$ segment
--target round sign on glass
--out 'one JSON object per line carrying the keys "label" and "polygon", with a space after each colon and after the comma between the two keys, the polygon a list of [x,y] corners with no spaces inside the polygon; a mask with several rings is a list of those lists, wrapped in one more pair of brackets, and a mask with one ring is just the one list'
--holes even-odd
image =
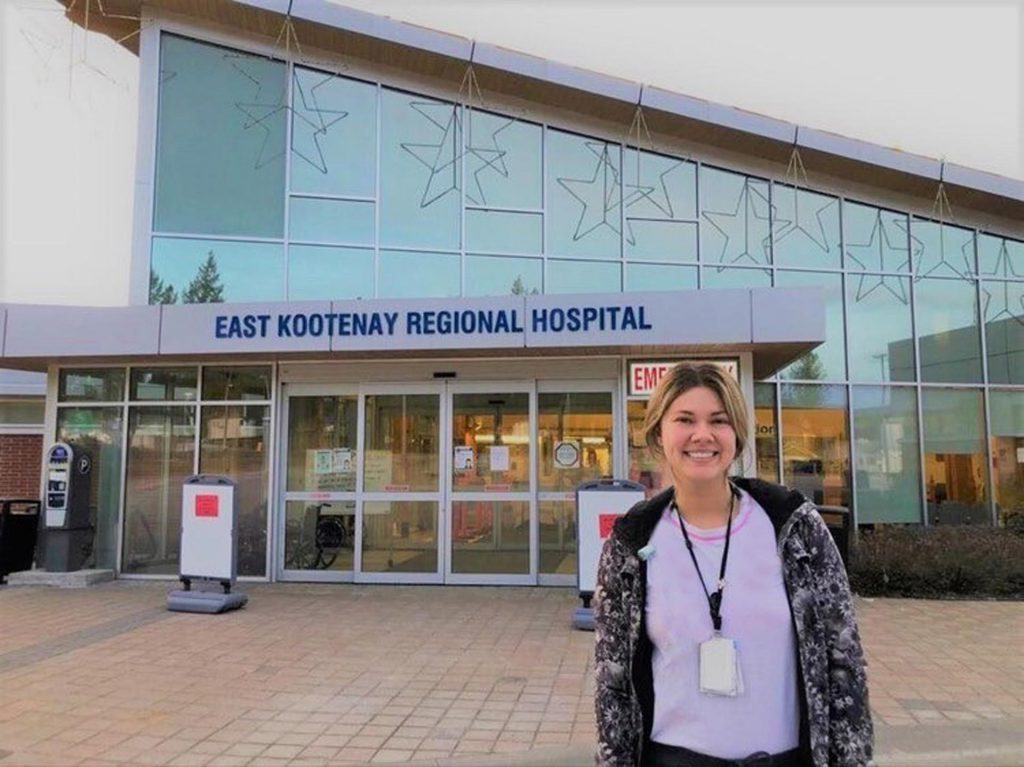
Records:
{"label": "round sign on glass", "polygon": [[556,443],[554,449],[554,459],[555,467],[561,469],[574,469],[580,466],[581,451],[578,443],[574,441],[562,441]]}

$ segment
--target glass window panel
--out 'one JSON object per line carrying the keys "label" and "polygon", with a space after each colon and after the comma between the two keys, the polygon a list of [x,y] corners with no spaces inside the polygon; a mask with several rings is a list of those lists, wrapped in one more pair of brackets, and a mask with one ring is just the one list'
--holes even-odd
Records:
{"label": "glass window panel", "polygon": [[[853,270],[888,272],[907,272],[910,268],[909,224],[908,215],[852,202],[844,201],[842,205],[846,268]],[[914,257],[920,254],[921,244],[915,243]]]}
{"label": "glass window panel", "polygon": [[868,274],[849,274],[846,282],[847,330],[850,373],[851,380],[871,382],[915,381],[913,329],[910,300],[911,291],[909,278],[890,275]]}
{"label": "glass window panel", "polygon": [[696,220],[696,164],[685,160],[627,147],[624,153],[623,177],[624,181],[624,201],[627,219],[632,218],[675,220]]}
{"label": "glass window panel", "polygon": [[316,300],[356,298],[374,298],[374,275],[375,267],[373,250],[366,249],[293,245],[289,247],[288,278],[288,292],[290,300]]}
{"label": "glass window panel", "polygon": [[772,287],[772,272],[768,269],[750,268],[731,268],[715,266],[703,266],[701,272],[701,288],[749,288]]}
{"label": "glass window panel", "polygon": [[271,400],[271,392],[272,370],[270,366],[206,366],[202,372],[202,395],[204,400]]}
{"label": "glass window panel", "polygon": [[540,126],[501,115],[468,109],[465,128],[465,169],[467,176],[466,201],[467,205],[527,209],[539,209],[543,206],[542,193],[542,135]]}
{"label": "glass window panel", "polygon": [[165,34],[161,38],[161,50],[154,216],[154,231],[281,238],[284,226],[284,201],[286,121],[286,66],[265,56],[250,54]]}
{"label": "glass window panel", "polygon": [[198,379],[198,369],[194,367],[173,368],[169,367],[157,367],[153,368],[131,368],[131,379],[130,399],[142,401],[191,401],[197,399]]}
{"label": "glass window panel", "polygon": [[492,394],[457,393],[452,396],[453,488],[454,493],[477,492],[524,492],[530,490],[530,433],[528,397],[526,393],[499,392]]}
{"label": "glass window panel", "polygon": [[775,213],[773,252],[775,264],[839,269],[841,265],[841,252],[839,202],[837,198],[782,184],[775,184],[772,190]]}
{"label": "glass window panel", "polygon": [[530,570],[529,531],[530,503],[514,501],[490,501],[482,502],[454,501],[452,505],[452,534],[451,569],[454,574],[528,574]]}
{"label": "glass window panel", "polygon": [[530,254],[540,254],[542,250],[542,228],[543,218],[541,214],[510,212],[476,209],[467,209],[465,213],[466,221],[466,248],[483,252],[496,252]]}
{"label": "glass window panel", "polygon": [[185,479],[194,474],[195,430],[195,406],[140,406],[129,408],[128,441],[124,507],[125,511],[122,569],[124,573],[177,575],[180,545],[182,486]]}
{"label": "glass window panel", "polygon": [[465,296],[484,296],[523,295],[540,293],[542,289],[543,273],[543,261],[539,259],[467,255],[465,261]]}
{"label": "glass window panel", "polygon": [[579,293],[602,292],[621,292],[621,264],[590,261],[576,261],[549,259],[547,265],[546,293]]}
{"label": "glass window panel", "polygon": [[980,274],[992,276],[998,279],[1024,279],[1024,242],[998,237],[991,235],[978,234],[977,242]]}
{"label": "glass window panel", "polygon": [[455,297],[460,296],[460,256],[456,254],[381,250],[380,255],[380,274],[378,296],[382,298]]}
{"label": "glass window panel", "polygon": [[539,573],[575,575],[577,571],[577,554],[576,504],[574,500],[568,501],[538,501],[540,554],[539,558]]}
{"label": "glass window panel", "polygon": [[0,400],[0,425],[42,425],[45,417],[45,401],[41,399],[27,399],[14,399]]}
{"label": "glass window panel", "polygon": [[394,395],[368,395],[365,399],[365,444],[363,490],[367,492],[433,492],[439,490],[440,397],[436,394]]}
{"label": "glass window panel", "polygon": [[538,393],[538,487],[540,491],[571,492],[584,481],[613,476],[612,435],[613,431],[611,394],[602,392]]}
{"label": "glass window panel", "polygon": [[780,390],[782,412],[783,483],[801,492],[817,504],[850,507],[850,481],[849,436],[847,423],[846,390],[844,386],[784,384]]}
{"label": "glass window panel", "polygon": [[993,481],[999,523],[1005,525],[1012,516],[1019,523],[1024,515],[1024,392],[992,390],[990,394],[990,410],[992,462],[994,474]]}
{"label": "glass window panel", "polygon": [[619,145],[548,129],[546,150],[548,253],[604,259],[619,259],[621,255],[621,153]]}
{"label": "glass window panel", "polygon": [[776,413],[776,388],[774,384],[766,383],[754,383],[755,404],[754,411],[756,429],[755,444],[757,460],[757,477],[770,482],[779,482],[779,468],[777,420]]}
{"label": "glass window panel", "polygon": [[405,501],[401,502],[364,502],[363,507],[362,559],[362,572],[436,573],[438,569],[438,503],[434,501]]}
{"label": "glass window panel", "polygon": [[687,267],[647,264],[625,264],[625,291],[658,291],[696,289],[698,286],[697,267]]}
{"label": "glass window panel", "polygon": [[[204,303],[220,288],[220,300],[227,302],[246,302],[282,300],[284,293],[284,249],[282,244],[167,238],[156,237],[153,241],[151,274],[176,290],[179,303],[190,303],[190,285]],[[200,272],[205,265],[207,274]],[[208,266],[214,267],[211,276]]]}
{"label": "glass window panel", "polygon": [[92,561],[86,566],[102,569],[115,569],[116,562],[121,476],[123,407],[96,408],[78,407],[62,407],[57,410],[57,439],[87,451],[92,459],[89,503],[91,511],[91,523],[94,528]]}
{"label": "glass window panel", "polygon": [[295,396],[288,398],[288,443],[287,490],[294,492],[354,492],[356,488],[357,424],[357,396]]}
{"label": "glass window panel", "polygon": [[320,194],[373,197],[376,191],[376,86],[336,75],[295,66],[293,81],[291,187],[292,191]]}
{"label": "glass window panel", "polygon": [[62,369],[59,374],[58,400],[62,402],[109,401],[120,401],[124,399],[125,369],[119,368]]}
{"label": "glass window panel", "polygon": [[627,258],[677,262],[695,262],[697,257],[696,192],[696,165],[691,162],[628,148],[624,153],[623,190],[626,221],[625,252]]}
{"label": "glass window panel", "polygon": [[976,273],[974,249],[974,231],[936,222],[913,219],[911,225],[911,241],[915,254],[915,271],[919,277],[967,277]]}
{"label": "glass window panel", "polygon": [[1024,282],[995,282],[987,281],[982,283],[982,303],[985,322],[986,346],[989,382],[1003,384],[1024,384]]}
{"label": "glass window panel", "polygon": [[626,222],[625,252],[628,259],[632,259],[669,262],[696,263],[698,256],[698,225],[692,222],[655,221],[629,217]]}
{"label": "glass window panel", "polygon": [[802,272],[778,270],[775,275],[775,284],[780,287],[818,286],[824,289],[826,309],[826,339],[823,344],[802,357],[781,372],[783,378],[810,380],[846,380],[843,301],[843,283],[841,274]]}
{"label": "glass window panel", "polygon": [[292,197],[290,203],[290,222],[289,237],[292,242],[301,241],[327,243],[344,243],[366,245],[374,245],[374,203],[370,202],[299,197]]}
{"label": "glass window panel", "polygon": [[701,214],[701,250],[703,263],[729,266],[734,265],[760,265],[770,263],[770,217],[769,186],[767,182],[741,175],[703,166],[700,172]]}
{"label": "glass window panel", "polygon": [[335,501],[330,502],[288,501],[285,505],[285,537],[283,554],[285,568],[292,570],[327,570],[335,572],[350,572],[354,569],[355,511],[355,501]]}
{"label": "glass window panel", "polygon": [[978,323],[978,308],[975,282],[965,280],[921,279],[915,282],[915,296],[916,322],[921,360],[921,379],[926,382],[980,383],[982,379],[981,350]]}
{"label": "glass window panel", "polygon": [[922,519],[921,508],[921,478],[916,389],[878,386],[857,386],[852,388],[852,412],[856,442],[856,504],[858,523],[920,523]]}
{"label": "glass window panel", "polygon": [[458,106],[384,88],[381,97],[382,118],[380,162],[380,240],[384,245],[458,249],[460,244],[461,184],[460,120]]}
{"label": "glass window panel", "polygon": [[990,524],[990,515],[987,494],[988,483],[982,399],[980,390],[960,389],[922,389],[922,400],[926,493],[929,524]]}
{"label": "glass window panel", "polygon": [[629,479],[644,485],[647,496],[650,497],[671,482],[669,474],[663,472],[663,464],[651,455],[643,435],[643,428],[647,404],[647,400],[631,399],[627,401],[627,424],[629,439],[628,449],[629,465]]}
{"label": "glass window panel", "polygon": [[238,574],[245,576],[266,576],[266,570],[269,463],[270,407],[266,405],[203,405],[201,413],[199,472],[228,476],[236,482],[235,493],[238,511],[237,526],[237,556]]}

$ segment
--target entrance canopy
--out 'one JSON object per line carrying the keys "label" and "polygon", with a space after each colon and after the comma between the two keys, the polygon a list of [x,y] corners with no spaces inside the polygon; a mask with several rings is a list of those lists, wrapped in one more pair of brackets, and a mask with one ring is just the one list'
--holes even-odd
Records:
{"label": "entrance canopy", "polygon": [[105,308],[69,306],[6,305],[0,308],[0,361],[3,367],[42,370],[49,364],[87,364],[137,359],[260,358],[371,358],[443,356],[538,356],[595,352],[616,354],[752,352],[755,378],[768,376],[825,340],[825,303],[822,289],[759,288],[667,292],[512,296],[470,298],[168,305]]}

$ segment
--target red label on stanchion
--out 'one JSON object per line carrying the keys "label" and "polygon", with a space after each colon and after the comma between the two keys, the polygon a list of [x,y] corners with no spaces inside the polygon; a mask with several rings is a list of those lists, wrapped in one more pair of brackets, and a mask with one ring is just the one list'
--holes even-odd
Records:
{"label": "red label on stanchion", "polygon": [[612,531],[615,521],[621,515],[617,514],[599,514],[599,520],[600,538],[604,539],[608,538]]}
{"label": "red label on stanchion", "polygon": [[218,517],[219,513],[219,497],[216,495],[197,495],[195,499],[195,511],[196,517]]}

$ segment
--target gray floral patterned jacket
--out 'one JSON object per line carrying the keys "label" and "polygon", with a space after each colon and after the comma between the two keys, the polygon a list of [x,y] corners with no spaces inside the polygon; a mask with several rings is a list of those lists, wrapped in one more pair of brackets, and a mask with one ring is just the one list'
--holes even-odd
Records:
{"label": "gray floral patterned jacket", "polygon": [[[814,767],[861,767],[872,764],[873,730],[869,709],[864,660],[846,573],[832,537],[813,504],[797,492],[758,480],[737,478],[733,481],[765,509],[774,525],[797,639],[801,696],[801,746],[805,763]],[[618,767],[639,766],[643,744],[649,739],[654,711],[654,691],[651,667],[652,647],[644,623],[646,596],[646,566],[637,553],[648,541],[671,495],[671,489],[633,507],[616,525],[601,554],[594,608],[596,635],[596,714],[598,734],[597,764]]]}

